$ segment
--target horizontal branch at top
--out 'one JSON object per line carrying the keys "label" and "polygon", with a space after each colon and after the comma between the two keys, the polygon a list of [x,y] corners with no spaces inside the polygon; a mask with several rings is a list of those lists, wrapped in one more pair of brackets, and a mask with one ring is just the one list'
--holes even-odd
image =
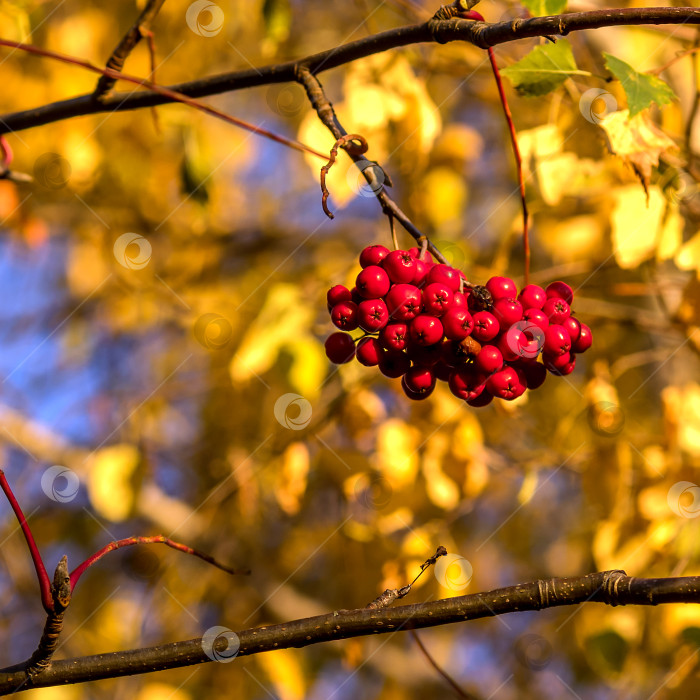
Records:
{"label": "horizontal branch at top", "polygon": [[[418,43],[464,41],[483,48],[521,39],[549,35],[563,35],[576,31],[616,26],[677,24],[700,24],[700,8],[634,8],[573,13],[556,16],[519,19],[491,24],[460,19],[440,20],[431,19],[422,24],[401,27],[375,34],[295,61],[221,74],[169,86],[171,90],[191,97],[199,98],[254,87],[294,81],[300,67],[305,67],[315,74],[388,50]],[[105,112],[124,111],[145,108],[174,102],[165,95],[146,90],[135,93],[121,92],[99,100],[90,94],[0,116],[0,134],[27,129],[73,117]]]}

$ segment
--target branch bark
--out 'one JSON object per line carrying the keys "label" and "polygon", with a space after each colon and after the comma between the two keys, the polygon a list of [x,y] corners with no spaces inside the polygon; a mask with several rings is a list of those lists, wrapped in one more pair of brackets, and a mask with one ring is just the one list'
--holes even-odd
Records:
{"label": "branch bark", "polygon": [[[190,97],[199,98],[259,86],[295,81],[300,66],[306,67],[313,75],[386,50],[427,42],[446,43],[452,41],[464,41],[483,48],[525,38],[554,35],[565,35],[571,32],[615,26],[638,25],[700,24],[700,9],[689,7],[675,8],[639,8],[582,12],[549,17],[540,17],[489,24],[459,19],[441,20],[432,19],[422,24],[401,27],[383,32],[322,52],[298,60],[264,67],[232,72],[173,85],[167,88]],[[171,98],[153,91],[145,91],[134,94],[118,92],[97,102],[93,93],[10,114],[0,115],[0,134],[27,129],[73,117],[104,112],[122,111],[145,108],[173,102]]]}
{"label": "branch bark", "polygon": [[[700,576],[665,578],[639,578],[627,576],[624,571],[614,570],[577,577],[556,578],[520,584],[487,592],[392,608],[341,610],[314,617],[240,631],[236,634],[240,642],[239,655],[246,656],[284,648],[300,648],[328,641],[432,627],[521,611],[534,611],[549,608],[595,602],[611,605],[653,605],[673,603],[700,603]],[[0,696],[37,687],[43,687],[140,674],[203,663],[211,661],[199,638],[154,647],[55,661],[40,675],[30,678],[22,667],[16,667],[0,672]],[[223,637],[213,648],[224,654],[230,641]]]}

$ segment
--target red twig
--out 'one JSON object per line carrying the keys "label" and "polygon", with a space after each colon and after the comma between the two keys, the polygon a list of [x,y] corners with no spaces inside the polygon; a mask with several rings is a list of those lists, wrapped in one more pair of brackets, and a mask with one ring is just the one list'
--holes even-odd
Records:
{"label": "red twig", "polygon": [[[153,31],[144,27],[140,27],[140,33],[146,37],[149,52],[151,69],[150,72],[149,77],[154,83],[157,82],[156,75],[156,60],[155,35]],[[160,135],[161,132],[159,119],[156,106],[151,108],[151,113],[156,131]]]}
{"label": "red twig", "polygon": [[0,485],[12,508],[21,528],[28,546],[35,568],[40,587],[42,604],[48,614],[54,609],[54,604],[51,586],[51,581],[48,575],[40,553],[31,531],[21,508],[13,493],[11,488],[5,476],[4,471],[0,469]]}
{"label": "red twig", "polygon": [[525,188],[521,156],[518,145],[516,132],[499,71],[497,65],[493,48],[489,47],[487,50],[509,130],[514,157],[516,162],[516,166],[519,189],[522,208],[523,228],[524,272],[525,285],[529,284],[530,260],[530,250],[528,220],[528,212],[525,192]]}
{"label": "red twig", "polygon": [[80,67],[117,80],[121,80],[144,87],[175,101],[182,103],[256,134],[277,142],[299,151],[310,153],[325,160],[327,156],[306,145],[280,135],[227,114],[202,102],[144,79],[107,68],[101,68],[87,61],[30,45],[0,38],[0,46],[12,48]]}
{"label": "red twig", "polygon": [[422,653],[430,664],[445,680],[452,688],[454,690],[458,697],[468,700],[474,700],[474,696],[467,694],[457,683],[437,662],[432,656],[424,645],[418,634],[415,630],[411,629],[410,633]]}
{"label": "red twig", "polygon": [[234,570],[222,564],[212,557],[188,546],[174,541],[160,535],[155,536],[137,536],[111,542],[86,560],[72,571],[70,575],[71,591],[75,588],[78,581],[85,571],[109,552],[128,546],[139,544],[163,544],[177,550],[194,556],[232,575],[243,574],[250,574],[249,570]]}
{"label": "red twig", "polygon": [[1,161],[0,166],[2,169],[4,171],[8,169],[13,159],[13,152],[11,147],[4,135],[0,135],[0,155]]}

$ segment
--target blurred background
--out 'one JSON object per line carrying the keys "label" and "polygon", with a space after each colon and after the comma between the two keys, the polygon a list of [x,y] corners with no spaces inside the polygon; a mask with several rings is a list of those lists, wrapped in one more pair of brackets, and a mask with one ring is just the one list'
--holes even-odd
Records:
{"label": "blurred background", "polygon": [[[111,554],[83,576],[66,619],[59,656],[64,658],[194,638],[216,624],[235,630],[366,604],[386,588],[405,585],[440,544],[458,557],[448,569],[423,575],[406,601],[413,603],[544,578],[620,568],[635,576],[700,575],[700,386],[697,381],[700,344],[700,201],[697,183],[700,122],[689,120],[697,104],[699,56],[691,52],[660,73],[680,99],[649,116],[677,146],[641,144],[654,162],[647,196],[629,164],[609,153],[600,119],[627,106],[618,83],[607,83],[601,51],[609,51],[641,71],[657,70],[698,45],[697,30],[687,27],[606,29],[569,36],[578,64],[595,77],[568,79],[561,89],[541,99],[522,98],[505,82],[525,160],[533,244],[532,282],[566,279],[576,290],[575,311],[593,330],[595,343],[568,378],[549,377],[542,388],[515,401],[472,410],[442,386],[424,403],[405,400],[398,383],[354,363],[337,369],[324,358],[323,341],[332,330],[324,296],[330,285],[353,283],[360,249],[371,243],[391,244],[386,219],[342,154],[330,177],[332,222],[320,210],[319,161],[179,105],[77,118],[9,135],[16,171],[32,174],[33,183],[0,182],[0,461],[25,511],[51,571],[65,552],[72,567],[112,539],[134,535],[165,534],[254,573],[236,578],[163,546],[135,547]],[[522,285],[521,221],[512,151],[487,56],[478,48],[456,44],[413,46],[368,58],[320,75],[347,131],[362,133],[393,180],[392,196],[472,282],[507,273]],[[446,626],[419,633],[434,657],[466,689],[482,698],[685,698],[698,696],[700,606],[611,609],[592,604]],[[27,698],[184,700],[224,693],[243,698],[404,700],[450,693],[407,633],[319,645],[138,677],[29,692]],[[193,11],[187,0],[168,0],[155,21],[158,82],[165,84],[295,58],[429,17],[438,6],[415,0],[264,0],[223,2]],[[10,0],[0,5],[1,35],[103,64],[144,3]],[[29,556],[8,505],[0,506],[0,651],[4,665],[21,661],[34,650],[44,619]],[[82,69],[3,49],[0,109],[4,114],[91,92],[97,79]],[[229,113],[328,152],[333,144],[296,85],[277,85],[208,99]],[[519,3],[486,2],[477,9],[491,22],[525,15]],[[501,67],[522,58],[540,40],[525,40],[495,49]],[[125,64],[127,73],[147,76],[151,67],[144,42]],[[602,102],[584,110],[581,95],[600,87]],[[635,3],[569,2],[569,11]]]}

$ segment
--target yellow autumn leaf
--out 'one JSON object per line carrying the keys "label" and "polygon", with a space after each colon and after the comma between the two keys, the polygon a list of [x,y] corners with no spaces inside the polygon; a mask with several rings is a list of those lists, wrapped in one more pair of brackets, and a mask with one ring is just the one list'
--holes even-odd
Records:
{"label": "yellow autumn leaf", "polygon": [[276,361],[282,346],[286,343],[288,338],[297,336],[300,329],[309,328],[313,309],[303,302],[302,293],[298,286],[290,284],[276,284],[270,290],[259,314],[250,325],[242,340],[237,352],[230,362],[230,373],[234,382],[247,382],[270,369]]}
{"label": "yellow autumn leaf", "polygon": [[275,490],[275,496],[280,506],[287,514],[292,515],[298,513],[303,496],[306,490],[310,459],[308,449],[304,443],[296,442],[288,446],[282,456],[282,463]]}
{"label": "yellow autumn leaf", "polygon": [[609,113],[601,120],[600,125],[606,133],[610,152],[619,157],[632,168],[641,181],[645,189],[648,189],[652,168],[658,166],[660,156],[672,150],[677,150],[676,143],[657,127],[652,122],[646,110],[630,118],[628,109]]}
{"label": "yellow autumn leaf", "polygon": [[474,456],[480,454],[483,443],[483,432],[480,424],[477,418],[471,413],[465,413],[464,417],[460,420],[453,433],[452,444],[451,448],[452,452],[457,459],[468,460]]}
{"label": "yellow autumn leaf", "polygon": [[[684,222],[678,210],[678,206],[674,205],[669,211],[658,238],[656,250],[656,259],[660,262],[674,257],[682,244]],[[700,248],[698,248],[698,254],[700,254]],[[700,262],[700,258],[696,260]]]}
{"label": "yellow autumn leaf", "polygon": [[275,690],[277,696],[281,700],[303,700],[306,696],[306,686],[304,670],[301,665],[301,655],[294,649],[282,649],[259,655],[257,661],[266,673]]}
{"label": "yellow autumn leaf", "polygon": [[545,227],[540,240],[541,244],[556,262],[571,262],[590,257],[599,256],[604,244],[604,236],[603,225],[599,217],[591,215],[584,215],[563,219]]}
{"label": "yellow autumn leaf", "polygon": [[444,473],[442,469],[443,458],[450,446],[446,435],[438,433],[427,444],[423,460],[422,470],[425,478],[427,496],[436,506],[449,510],[457,506],[460,497],[459,489],[455,482]]}
{"label": "yellow autumn leaf", "polygon": [[677,252],[674,258],[675,263],[681,270],[695,270],[699,280],[700,278],[700,233],[696,233],[693,237],[682,246]]}
{"label": "yellow autumn leaf", "polygon": [[664,411],[669,429],[675,429],[675,437],[681,449],[694,456],[700,456],[700,385],[694,382],[681,387],[673,386],[666,387],[661,394],[664,407]]}
{"label": "yellow autumn leaf", "polygon": [[292,388],[312,402],[317,398],[328,368],[328,362],[322,344],[315,338],[309,335],[300,335],[284,345],[284,349],[293,357],[288,376]]}
{"label": "yellow autumn leaf", "polygon": [[430,170],[422,180],[416,198],[430,222],[433,228],[445,230],[445,225],[452,224],[449,228],[457,231],[463,224],[462,216],[467,200],[467,189],[463,175],[448,167],[438,167]]}
{"label": "yellow autumn leaf", "polygon": [[142,687],[136,696],[136,700],[190,700],[191,695],[181,688],[163,683],[149,683]]}
{"label": "yellow autumn leaf", "polygon": [[135,446],[127,444],[119,444],[102,448],[90,457],[87,467],[88,479],[87,485],[90,500],[95,510],[102,516],[112,521],[120,521],[126,519],[131,512],[134,501],[134,493],[131,482],[131,478],[140,461],[140,455],[138,450]]}
{"label": "yellow autumn leaf", "polygon": [[418,467],[418,448],[420,436],[419,431],[399,419],[394,418],[385,422],[379,427],[377,439],[377,468],[389,482],[391,486],[397,489],[404,487],[414,482]]}
{"label": "yellow autumn leaf", "polygon": [[665,208],[665,200],[660,190],[656,187],[650,187],[648,191],[648,206],[647,197],[642,189],[634,184],[615,189],[614,196],[615,203],[611,219],[613,249],[616,262],[622,269],[632,269],[653,255],[656,249]]}

